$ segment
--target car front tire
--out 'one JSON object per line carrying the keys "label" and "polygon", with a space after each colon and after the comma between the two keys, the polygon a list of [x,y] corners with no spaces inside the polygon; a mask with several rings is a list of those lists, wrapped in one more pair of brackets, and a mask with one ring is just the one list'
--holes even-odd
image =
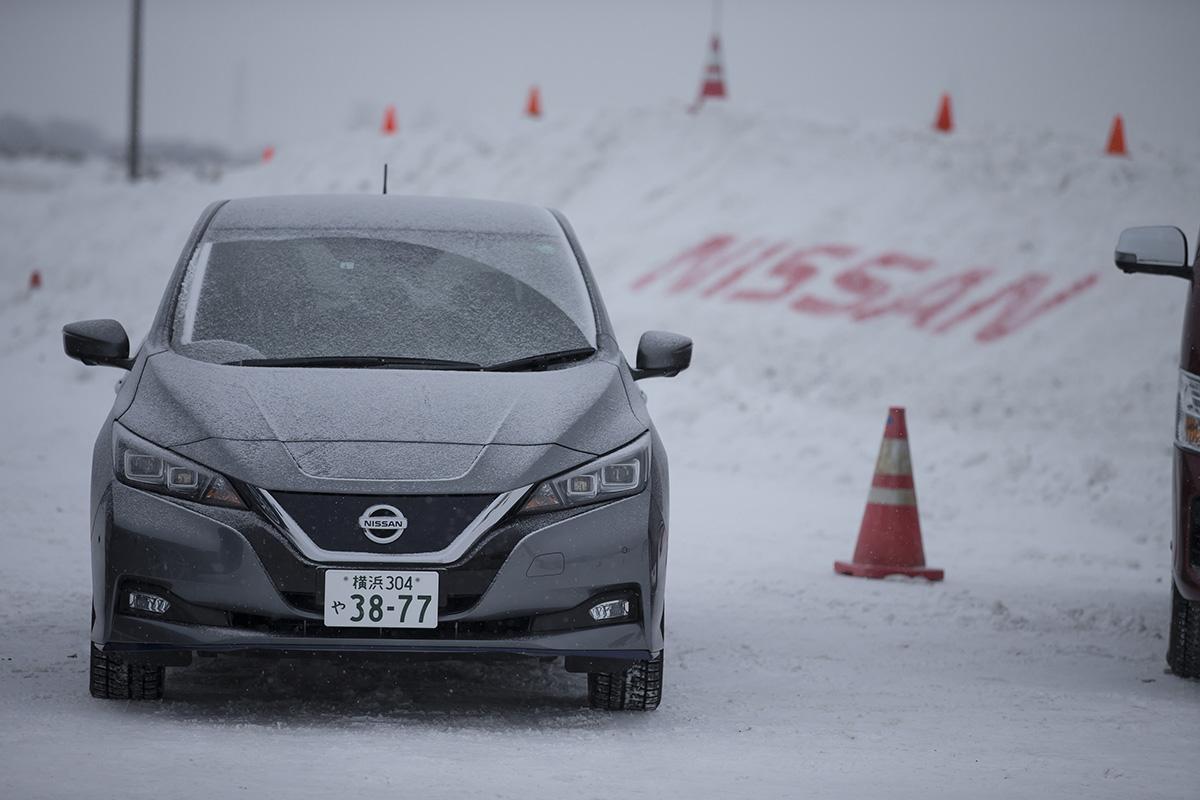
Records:
{"label": "car front tire", "polygon": [[1170,635],[1167,658],[1169,669],[1177,676],[1188,678],[1200,678],[1200,603],[1189,601],[1182,596],[1172,581],[1172,611]]}
{"label": "car front tire", "polygon": [[165,680],[165,668],[161,666],[128,663],[101,651],[96,645],[92,643],[90,662],[90,692],[93,697],[103,699],[157,700],[162,698]]}
{"label": "car front tire", "polygon": [[589,705],[595,709],[649,711],[657,708],[661,700],[663,681],[663,653],[659,652],[652,660],[635,662],[624,670],[616,673],[596,672],[588,673]]}

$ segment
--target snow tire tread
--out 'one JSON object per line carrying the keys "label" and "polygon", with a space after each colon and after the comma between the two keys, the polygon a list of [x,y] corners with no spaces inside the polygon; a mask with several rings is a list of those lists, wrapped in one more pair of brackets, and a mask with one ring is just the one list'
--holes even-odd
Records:
{"label": "snow tire tread", "polygon": [[1200,678],[1200,603],[1189,601],[1182,597],[1176,586],[1172,581],[1172,616],[1167,658],[1169,668],[1175,675],[1186,678]]}
{"label": "snow tire tread", "polygon": [[127,663],[111,655],[106,654],[93,644],[91,648],[90,667],[90,692],[92,697],[103,699],[157,700],[162,698],[165,681],[165,667],[159,666]]}
{"label": "snow tire tread", "polygon": [[652,659],[635,662],[623,671],[615,673],[594,672],[588,674],[589,705],[595,709],[649,711],[656,709],[661,701],[663,681],[663,653],[659,654]]}

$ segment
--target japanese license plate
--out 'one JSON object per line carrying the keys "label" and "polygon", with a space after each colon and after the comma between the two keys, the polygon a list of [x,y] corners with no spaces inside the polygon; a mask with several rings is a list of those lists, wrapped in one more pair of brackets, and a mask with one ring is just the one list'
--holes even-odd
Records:
{"label": "japanese license plate", "polygon": [[339,627],[408,628],[433,628],[437,627],[439,573],[430,571],[414,572],[359,570],[327,570],[324,577],[324,625]]}

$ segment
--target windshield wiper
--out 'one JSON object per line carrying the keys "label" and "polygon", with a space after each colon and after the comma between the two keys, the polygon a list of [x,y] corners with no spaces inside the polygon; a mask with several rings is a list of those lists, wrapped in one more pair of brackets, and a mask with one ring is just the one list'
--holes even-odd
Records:
{"label": "windshield wiper", "polygon": [[595,348],[587,347],[558,351],[520,358],[489,365],[483,368],[486,371],[514,371],[535,370],[561,363],[579,360],[590,356],[596,352]]}
{"label": "windshield wiper", "polygon": [[478,370],[483,368],[480,364],[472,362],[441,359],[395,356],[318,356],[314,357],[279,358],[256,358],[224,362],[229,365],[271,367],[319,367],[342,368],[407,368],[418,369],[422,368],[456,370]]}

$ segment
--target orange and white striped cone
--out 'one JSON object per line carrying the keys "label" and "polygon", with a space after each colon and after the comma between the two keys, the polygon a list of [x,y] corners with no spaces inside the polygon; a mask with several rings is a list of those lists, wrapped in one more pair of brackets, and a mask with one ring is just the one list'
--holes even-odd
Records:
{"label": "orange and white striped cone", "polygon": [[699,96],[703,99],[723,99],[727,97],[727,89],[725,83],[719,35],[715,34],[711,37],[709,55],[705,68]]}
{"label": "orange and white striped cone", "polygon": [[727,98],[727,90],[724,75],[719,35],[714,33],[710,40],[709,51],[702,78],[699,94],[689,110],[693,112],[697,111],[706,100],[721,99]]}
{"label": "orange and white striped cone", "polygon": [[944,570],[926,567],[919,518],[904,409],[900,407],[891,407],[889,413],[870,491],[852,562],[836,561],[833,567],[837,573],[868,578],[882,578],[892,575],[922,577],[932,581],[943,580]]}

